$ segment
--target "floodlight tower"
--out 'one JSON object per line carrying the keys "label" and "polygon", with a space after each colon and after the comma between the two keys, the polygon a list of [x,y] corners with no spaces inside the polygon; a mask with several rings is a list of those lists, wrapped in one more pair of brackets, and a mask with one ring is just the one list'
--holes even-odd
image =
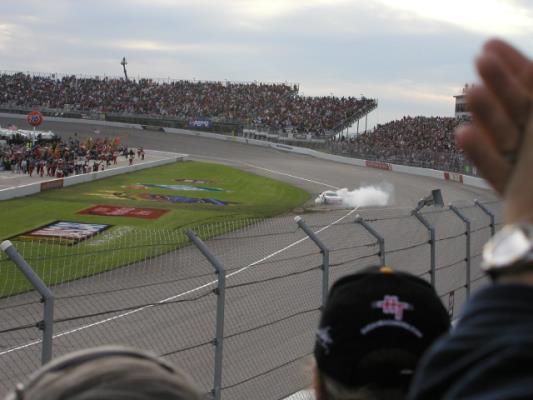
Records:
{"label": "floodlight tower", "polygon": [[125,74],[125,80],[128,81],[127,71],[126,69],[127,61],[125,57],[124,56],[120,64],[123,66],[124,76]]}

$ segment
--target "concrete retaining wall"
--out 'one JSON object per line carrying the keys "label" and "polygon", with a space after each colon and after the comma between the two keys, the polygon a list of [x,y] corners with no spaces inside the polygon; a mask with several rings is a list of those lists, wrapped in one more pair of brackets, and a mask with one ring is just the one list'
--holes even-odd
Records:
{"label": "concrete retaining wall", "polygon": [[135,164],[131,166],[125,166],[112,168],[102,171],[93,172],[45,181],[41,181],[17,187],[0,190],[0,201],[27,196],[49,190],[60,188],[107,178],[113,176],[132,172],[168,164],[183,160],[187,156],[183,154],[156,152],[166,156],[168,158]]}

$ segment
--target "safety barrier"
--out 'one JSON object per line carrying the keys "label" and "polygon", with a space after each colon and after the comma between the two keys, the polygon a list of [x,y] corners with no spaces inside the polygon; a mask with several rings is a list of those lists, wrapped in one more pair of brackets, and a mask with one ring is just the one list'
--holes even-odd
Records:
{"label": "safety barrier", "polygon": [[[500,202],[459,204],[446,208],[425,208],[415,213],[409,209],[333,210],[308,214],[301,218],[285,216],[267,220],[237,220],[224,223],[199,225],[188,230],[158,231],[112,229],[74,245],[58,242],[20,241],[15,238],[1,247],[7,254],[0,253],[0,396],[38,367],[47,354],[57,356],[72,350],[111,343],[119,343],[150,350],[189,371],[202,388],[216,399],[282,399],[310,385],[309,367],[314,340],[314,333],[329,286],[340,277],[373,264],[384,264],[415,274],[433,282],[451,317],[456,318],[466,298],[487,280],[479,267],[481,247],[501,223]],[[53,299],[53,327],[42,332],[51,318],[44,316],[41,296],[18,270],[24,260],[47,286]],[[46,340],[51,328],[54,334],[51,342]]]}

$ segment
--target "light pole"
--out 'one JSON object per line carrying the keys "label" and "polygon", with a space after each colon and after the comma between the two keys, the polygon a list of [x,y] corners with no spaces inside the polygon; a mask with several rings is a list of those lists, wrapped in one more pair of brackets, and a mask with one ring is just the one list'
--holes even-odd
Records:
{"label": "light pole", "polygon": [[125,76],[125,80],[128,81],[128,78],[126,69],[127,61],[125,57],[124,56],[120,64],[123,66],[124,76]]}

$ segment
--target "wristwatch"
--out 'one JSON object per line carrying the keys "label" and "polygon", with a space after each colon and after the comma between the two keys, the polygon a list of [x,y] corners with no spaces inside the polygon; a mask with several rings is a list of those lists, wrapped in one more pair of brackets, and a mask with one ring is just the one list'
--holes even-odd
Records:
{"label": "wristwatch", "polygon": [[483,249],[483,261],[481,266],[483,270],[493,277],[509,272],[513,272],[530,268],[533,272],[533,224],[514,224],[512,225],[506,225],[487,242]]}

